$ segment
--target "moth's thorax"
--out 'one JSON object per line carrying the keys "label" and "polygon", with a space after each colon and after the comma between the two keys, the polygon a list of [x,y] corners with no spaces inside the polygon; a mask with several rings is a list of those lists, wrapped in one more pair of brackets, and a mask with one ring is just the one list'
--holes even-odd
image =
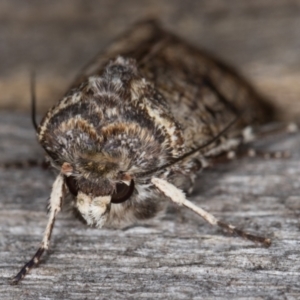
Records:
{"label": "moth's thorax", "polygon": [[38,134],[39,140],[55,166],[60,169],[63,163],[68,163],[72,166],[73,174],[95,182],[100,178],[104,178],[114,181],[119,180],[120,174],[129,174],[134,177],[135,173],[149,170],[164,164],[172,158],[182,154],[184,149],[184,141],[180,126],[175,120],[165,100],[152,84],[140,75],[134,60],[119,57],[107,65],[102,74],[90,77],[78,88],[73,90],[46,114],[39,127]]}

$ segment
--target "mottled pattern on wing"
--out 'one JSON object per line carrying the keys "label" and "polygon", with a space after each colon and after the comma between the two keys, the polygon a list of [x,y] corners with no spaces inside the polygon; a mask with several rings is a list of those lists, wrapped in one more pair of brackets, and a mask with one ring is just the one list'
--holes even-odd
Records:
{"label": "mottled pattern on wing", "polygon": [[180,124],[184,134],[186,150],[203,144],[215,136],[231,121],[238,116],[240,118],[236,125],[227,136],[231,137],[240,134],[241,130],[248,125],[266,122],[273,118],[273,111],[262,96],[257,93],[248,82],[233,69],[204,51],[190,45],[174,35],[164,30],[154,21],[149,21],[138,24],[127,33],[118,39],[86,67],[72,86],[75,87],[89,76],[97,74],[101,75],[108,60],[112,59],[118,56],[128,57],[136,59],[139,70],[144,77],[155,84],[155,88],[163,95],[168,103],[175,118]]}

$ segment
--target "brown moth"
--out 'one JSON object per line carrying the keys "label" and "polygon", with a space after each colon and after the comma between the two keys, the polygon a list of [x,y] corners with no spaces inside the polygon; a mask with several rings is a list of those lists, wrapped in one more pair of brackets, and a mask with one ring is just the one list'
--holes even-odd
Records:
{"label": "brown moth", "polygon": [[50,238],[56,215],[60,211],[65,199],[70,198],[74,208],[89,226],[101,226],[122,227],[137,221],[151,218],[161,211],[170,200],[193,210],[209,223],[246,238],[270,246],[270,239],[252,235],[220,221],[212,215],[187,200],[186,195],[192,191],[197,172],[203,169],[220,156],[238,148],[243,143],[248,142],[251,137],[249,126],[266,122],[272,118],[273,111],[260,95],[243,78],[227,65],[203,51],[193,47],[174,35],[164,30],[155,21],[146,21],[138,24],[113,43],[85,68],[66,94],[45,116],[37,129],[37,138],[45,151],[48,160],[58,173],[53,185],[49,203],[49,218],[41,245],[33,257],[12,280],[17,284],[40,259],[43,252],[48,249]]}

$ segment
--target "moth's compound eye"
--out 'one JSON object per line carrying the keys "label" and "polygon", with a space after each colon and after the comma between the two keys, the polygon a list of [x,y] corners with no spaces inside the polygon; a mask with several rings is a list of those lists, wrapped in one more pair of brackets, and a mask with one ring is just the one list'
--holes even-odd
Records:
{"label": "moth's compound eye", "polygon": [[69,190],[72,195],[77,196],[79,190],[78,188],[77,181],[74,176],[69,176],[68,178],[66,175],[65,180],[66,184]]}
{"label": "moth's compound eye", "polygon": [[111,196],[111,203],[120,203],[124,202],[129,199],[132,194],[134,190],[134,182],[132,179],[129,186],[127,184],[123,183],[118,183],[117,182],[115,191]]}

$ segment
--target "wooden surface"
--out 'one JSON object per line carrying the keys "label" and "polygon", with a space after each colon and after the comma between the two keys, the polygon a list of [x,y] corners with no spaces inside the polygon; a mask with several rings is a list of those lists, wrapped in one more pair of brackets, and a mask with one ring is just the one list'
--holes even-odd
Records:
{"label": "wooden surface", "polygon": [[281,117],[286,118],[300,116],[299,96],[300,92],[300,61],[299,57],[300,39],[300,1],[272,0],[232,0],[228,1],[218,0],[142,0],[128,0],[124,1],[114,0],[67,0],[57,1],[35,0],[28,1],[18,0],[2,0],[0,4],[0,56],[1,60],[0,77],[0,108],[19,110],[29,110],[29,70],[34,69],[37,74],[38,107],[44,112],[63,94],[79,70],[106,45],[136,21],[150,17],[159,19],[165,27],[192,42],[216,54],[233,65],[251,79],[260,90],[270,98],[281,110]]}
{"label": "wooden surface", "polygon": [[[47,220],[45,208],[53,178],[51,172],[38,168],[0,170],[0,224],[1,228],[0,249],[0,299],[192,299],[210,298],[217,299],[245,298],[256,299],[300,299],[300,256],[299,251],[300,241],[299,222],[300,196],[300,134],[288,137],[277,139],[277,143],[272,144],[274,149],[293,149],[293,158],[282,160],[244,159],[215,167],[202,173],[197,182],[192,200],[222,219],[238,225],[252,232],[268,236],[273,240],[272,246],[267,249],[236,237],[231,237],[205,223],[191,212],[172,204],[164,217],[150,221],[145,225],[138,225],[122,230],[94,229],[88,228],[66,212],[60,214],[56,223],[50,250],[43,258],[39,267],[34,269],[18,286],[9,286],[8,280],[35,251],[41,239]],[[36,157],[40,151],[38,147],[27,115],[7,114],[0,113],[0,133],[1,161]]]}
{"label": "wooden surface", "polygon": [[[39,168],[0,170],[0,299],[203,299],[300,299],[299,213],[300,209],[300,134],[286,138],[278,139],[276,144],[266,139],[265,144],[276,149],[289,149],[294,153],[291,159],[283,160],[244,159],[215,167],[200,174],[193,200],[217,216],[252,232],[266,235],[274,240],[272,245],[268,250],[247,241],[225,235],[218,229],[210,227],[191,212],[171,204],[166,215],[145,225],[139,225],[123,230],[91,229],[80,223],[67,212],[60,214],[56,223],[50,250],[43,258],[39,267],[34,269],[19,286],[10,286],[7,281],[34,253],[41,239],[47,221],[45,209],[54,175]],[[0,2],[0,55],[1,59],[0,80],[0,109],[7,111],[0,113],[0,162],[43,156],[35,138],[28,116],[29,81],[28,70],[33,67],[38,75],[38,94],[40,111],[44,111],[52,105],[65,90],[78,70],[106,44],[132,23],[145,17],[157,17],[174,32],[224,58],[249,77],[255,84],[280,110],[281,118],[290,119],[299,117],[300,73],[299,45],[300,37],[300,17],[298,1],[247,0],[167,1],[119,1],[115,0],[91,1],[76,0],[52,1],[31,1],[9,0]]]}

